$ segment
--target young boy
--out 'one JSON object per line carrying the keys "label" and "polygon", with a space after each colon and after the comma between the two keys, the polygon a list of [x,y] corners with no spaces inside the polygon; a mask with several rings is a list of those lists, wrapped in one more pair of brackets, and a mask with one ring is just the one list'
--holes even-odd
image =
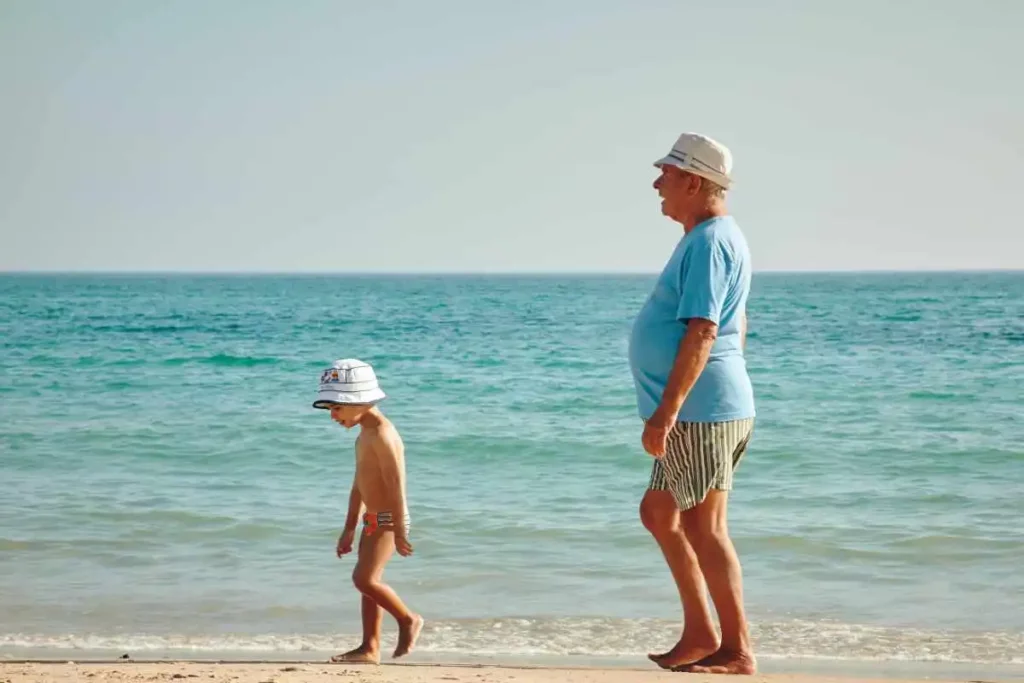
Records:
{"label": "young boy", "polygon": [[334,663],[379,663],[383,608],[398,621],[399,636],[394,658],[404,656],[412,650],[423,626],[423,618],[409,610],[394,591],[381,580],[384,567],[396,549],[401,556],[409,556],[414,552],[409,540],[410,521],[406,502],[405,485],[404,445],[395,427],[375,405],[385,398],[372,367],[358,360],[337,360],[321,377],[319,392],[313,407],[329,410],[332,419],[348,429],[358,425],[361,429],[355,445],[356,464],[345,527],[338,541],[336,551],[339,558],[351,551],[358,522],[362,516],[363,527],[359,542],[357,563],[353,572],[353,584],[361,592],[362,642],[358,648],[331,658]]}

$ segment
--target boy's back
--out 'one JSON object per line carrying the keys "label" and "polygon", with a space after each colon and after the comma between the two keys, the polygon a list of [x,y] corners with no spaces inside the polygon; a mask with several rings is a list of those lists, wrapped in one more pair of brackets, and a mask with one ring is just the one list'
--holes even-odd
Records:
{"label": "boy's back", "polygon": [[389,513],[397,524],[400,519],[407,530],[409,523],[405,486],[404,444],[394,425],[384,417],[377,426],[363,426],[355,444],[356,457],[355,485],[366,508],[366,513],[373,515]]}

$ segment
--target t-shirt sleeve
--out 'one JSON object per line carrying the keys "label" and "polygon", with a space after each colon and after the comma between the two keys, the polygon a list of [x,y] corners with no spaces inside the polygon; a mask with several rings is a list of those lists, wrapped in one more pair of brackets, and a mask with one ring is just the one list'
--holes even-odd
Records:
{"label": "t-shirt sleeve", "polygon": [[723,245],[716,240],[705,239],[694,243],[682,259],[680,277],[680,299],[677,314],[679,320],[686,321],[692,318],[702,318],[719,325],[730,276],[730,265]]}

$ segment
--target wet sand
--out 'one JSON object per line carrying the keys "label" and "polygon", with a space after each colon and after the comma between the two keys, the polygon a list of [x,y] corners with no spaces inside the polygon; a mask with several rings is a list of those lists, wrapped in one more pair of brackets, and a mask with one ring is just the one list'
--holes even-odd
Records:
{"label": "wet sand", "polygon": [[220,663],[167,661],[163,662],[0,662],[0,683],[27,683],[41,681],[85,683],[135,683],[159,681],[234,683],[378,683],[651,683],[671,681],[678,683],[700,683],[737,680],[756,681],[763,683],[925,683],[907,679],[856,677],[835,677],[800,674],[766,674],[740,678],[629,669],[487,666],[413,665],[353,666],[308,662],[286,662]]}

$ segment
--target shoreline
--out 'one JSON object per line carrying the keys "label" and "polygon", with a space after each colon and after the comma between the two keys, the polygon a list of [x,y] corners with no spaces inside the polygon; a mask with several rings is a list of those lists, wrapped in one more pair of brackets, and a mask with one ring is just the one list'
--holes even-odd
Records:
{"label": "shoreline", "polygon": [[[369,683],[385,680],[397,683],[609,683],[652,683],[671,680],[699,683],[724,680],[720,675],[688,674],[682,679],[675,673],[639,667],[543,666],[536,665],[427,663],[383,663],[379,665],[339,665],[311,659],[243,661],[188,659],[146,660],[0,660],[0,681],[7,683],[26,683],[39,680],[76,682],[86,678],[98,683],[161,681],[176,679],[212,680],[235,683],[286,683],[335,681],[339,675],[357,683]],[[765,672],[741,679],[769,683],[921,683],[927,681],[960,681],[964,683],[982,683],[976,676],[967,674],[936,677],[910,678],[877,675]],[[985,677],[984,683],[1009,683],[1015,677]]]}
{"label": "shoreline", "polygon": [[[644,658],[577,657],[575,664],[562,657],[462,656],[414,653],[409,662],[386,659],[379,665],[340,665],[327,662],[331,653],[296,652],[293,658],[284,653],[211,653],[208,657],[175,653],[147,653],[146,657],[69,651],[39,656],[26,656],[0,652],[0,682],[15,683],[43,678],[47,680],[76,680],[85,668],[86,676],[98,682],[122,680],[131,673],[133,681],[162,680],[184,672],[183,678],[212,678],[239,683],[264,683],[273,680],[283,683],[286,679],[277,675],[299,668],[303,681],[328,680],[346,670],[348,676],[360,676],[357,681],[371,681],[388,672],[388,680],[430,683],[438,681],[471,681],[481,683],[481,677],[466,672],[505,672],[504,680],[530,682],[562,680],[572,683],[607,681],[638,683],[660,680],[674,672],[661,671]],[[766,657],[759,659],[759,673],[750,679],[775,683],[813,681],[911,683],[922,681],[957,681],[975,683],[1007,683],[1024,680],[1024,666],[1017,664],[982,664],[963,662],[811,659]],[[722,680],[721,676],[688,674],[685,681]]]}

